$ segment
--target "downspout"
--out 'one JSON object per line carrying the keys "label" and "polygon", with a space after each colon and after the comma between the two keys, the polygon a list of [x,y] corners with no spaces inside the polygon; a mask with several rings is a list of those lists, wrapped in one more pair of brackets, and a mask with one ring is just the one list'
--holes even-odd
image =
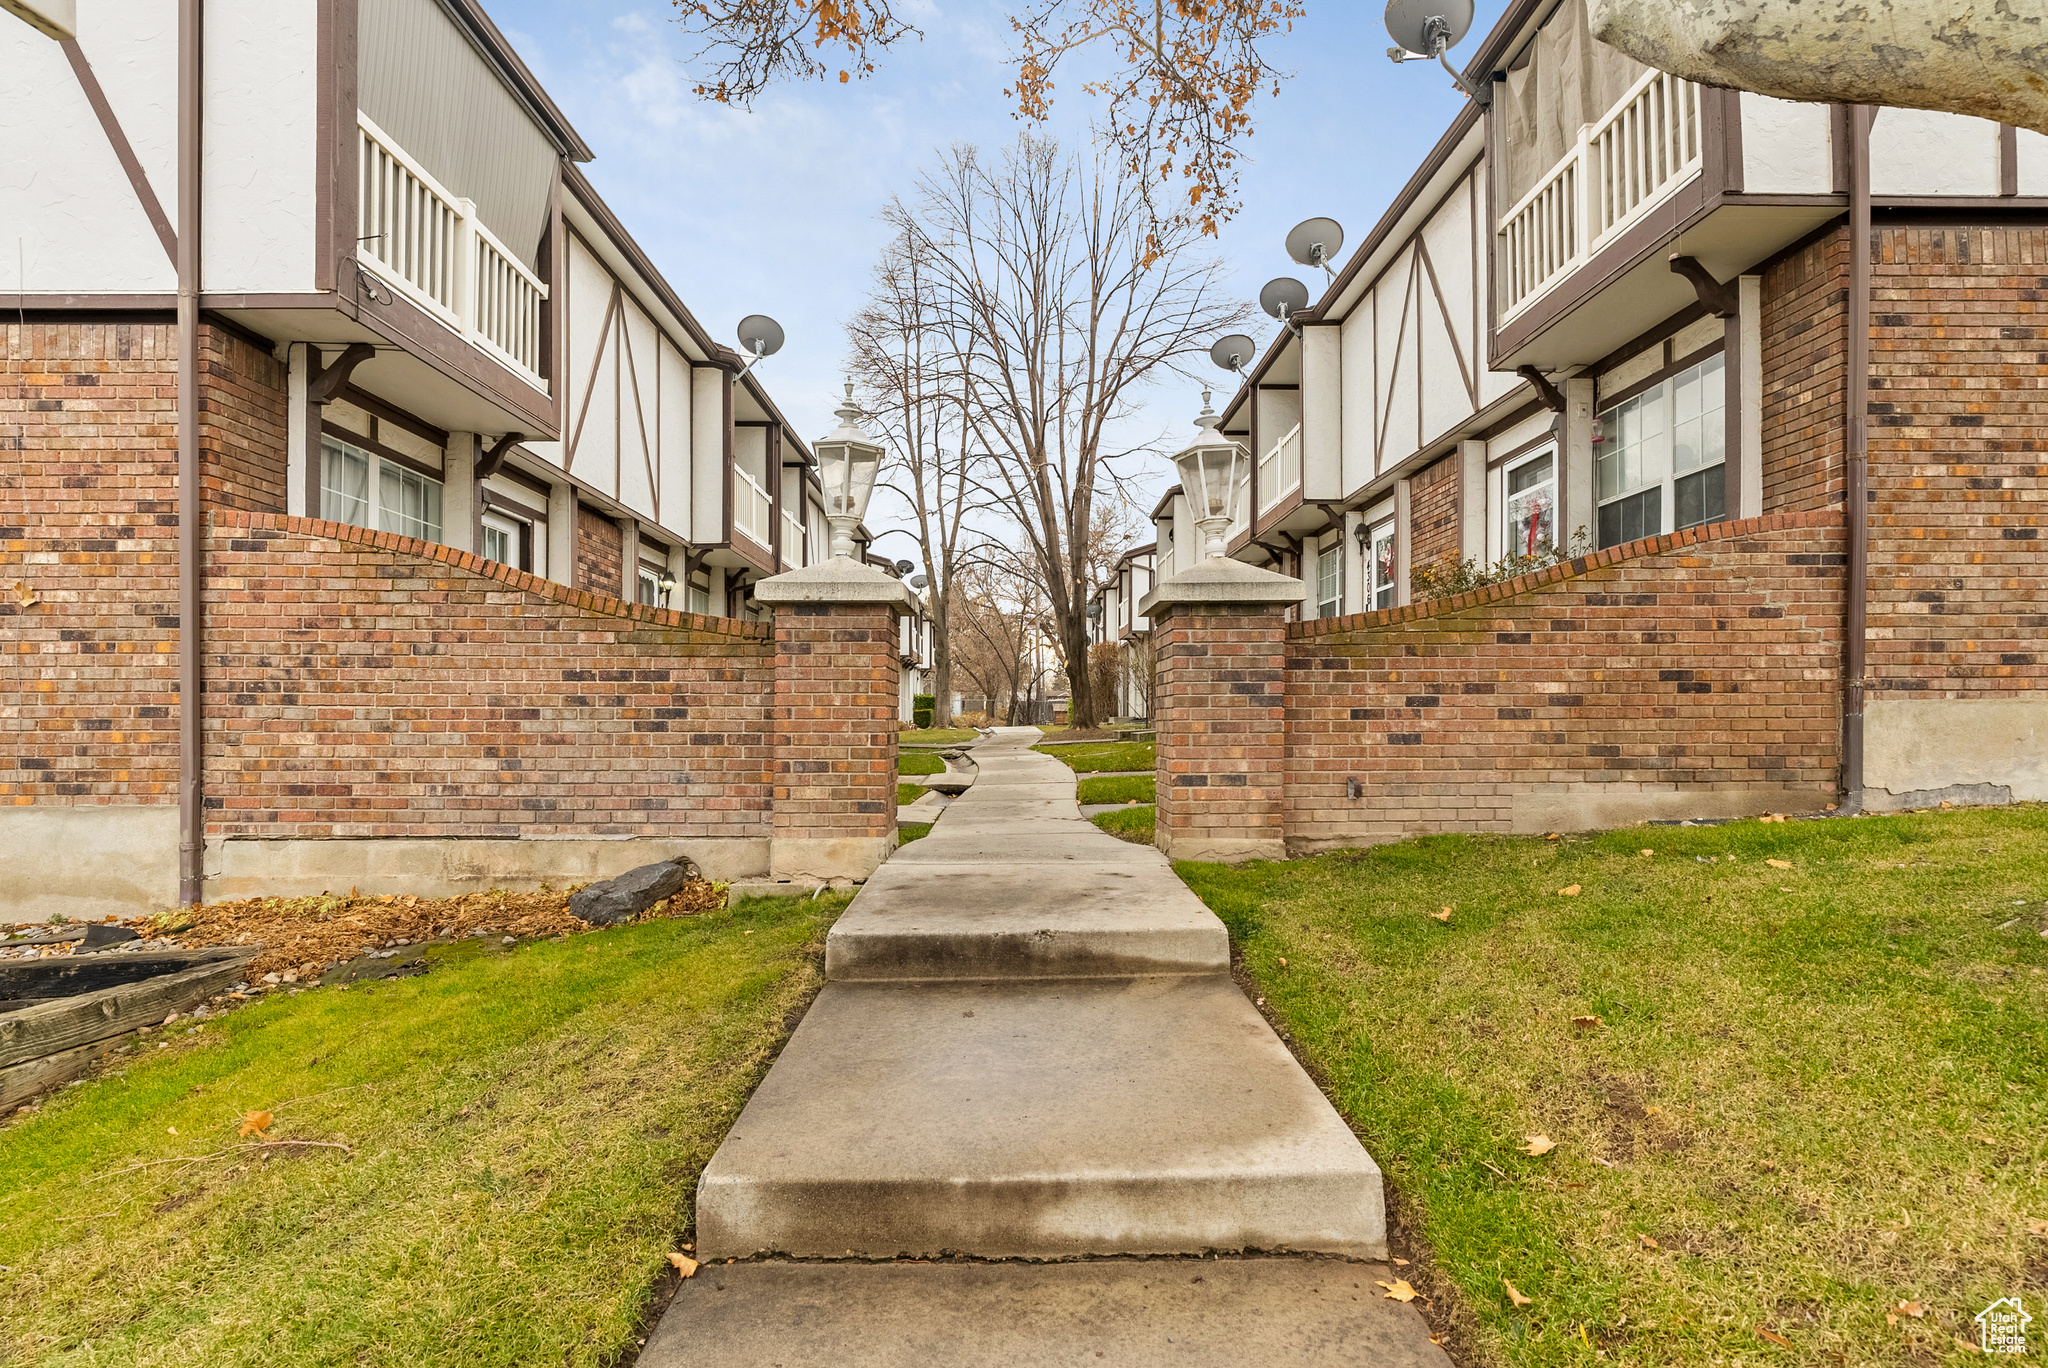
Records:
{"label": "downspout", "polygon": [[204,834],[203,785],[203,702],[201,572],[201,477],[198,420],[198,297],[200,278],[202,0],[180,0],[178,38],[178,110],[177,353],[179,508],[178,585],[179,655],[179,801],[180,809],[179,902],[187,907],[202,902]]}
{"label": "downspout", "polygon": [[1846,399],[1846,471],[1845,512],[1849,535],[1845,593],[1842,767],[1845,812],[1861,811],[1864,782],[1864,724],[1869,537],[1868,488],[1868,417],[1871,268],[1871,222],[1869,139],[1874,109],[1859,105],[1850,108],[1850,202],[1849,225],[1851,264],[1847,304]]}

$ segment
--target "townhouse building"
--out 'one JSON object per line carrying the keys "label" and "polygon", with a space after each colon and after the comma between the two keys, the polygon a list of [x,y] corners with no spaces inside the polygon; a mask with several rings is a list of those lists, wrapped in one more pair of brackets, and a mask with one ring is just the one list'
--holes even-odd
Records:
{"label": "townhouse building", "polygon": [[[1443,828],[1510,829],[1858,802],[1877,809],[1955,798],[2048,797],[2048,694],[2042,693],[2041,422],[2048,220],[2048,137],[1957,115],[1798,104],[1694,85],[1644,67],[1588,37],[1584,0],[1517,0],[1479,46],[1466,73],[1493,97],[1460,113],[1310,308],[1284,322],[1222,408],[1221,428],[1249,449],[1229,554],[1301,580],[1289,619],[1289,832],[1294,847]],[[1201,548],[1177,489],[1155,516],[1160,580],[1193,567]],[[1762,545],[1809,579],[1822,607],[1789,614],[1755,556]],[[1753,612],[1807,623],[1811,639],[1750,639],[1735,651],[1727,620]],[[1688,567],[1664,593],[1624,583],[1678,561]],[[1362,691],[1325,727],[1307,698]],[[1780,692],[1750,687],[1749,671],[1789,665]],[[1471,668],[1455,679],[1415,664],[1455,655]],[[1607,723],[1623,717],[1657,720],[1618,738]],[[1636,597],[1609,623],[1603,592]],[[1700,591],[1711,612],[1676,597],[1690,576]]]}
{"label": "townhouse building", "polygon": [[1157,547],[1155,543],[1129,548],[1119,555],[1106,582],[1092,592],[1088,608],[1091,645],[1110,644],[1116,646],[1118,663],[1112,696],[1100,704],[1105,716],[1122,719],[1144,719],[1150,716],[1152,675],[1149,620],[1136,606],[1152,589]]}
{"label": "townhouse building", "polygon": [[0,821],[8,825],[0,898],[83,915],[237,892],[293,892],[413,876],[412,888],[582,876],[688,849],[720,878],[756,870],[770,793],[756,743],[767,701],[758,672],[769,632],[751,586],[827,555],[817,463],[743,355],[711,337],[581,171],[593,154],[475,0],[81,0],[76,40],[59,44],[11,18],[0,23],[0,57],[13,97],[0,112],[0,223],[11,277],[0,398],[7,437],[5,663],[0,666]]}

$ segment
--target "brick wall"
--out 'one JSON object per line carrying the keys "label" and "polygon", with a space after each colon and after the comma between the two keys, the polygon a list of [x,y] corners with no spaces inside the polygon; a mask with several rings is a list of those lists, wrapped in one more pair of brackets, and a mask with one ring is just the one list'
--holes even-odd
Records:
{"label": "brick wall", "polygon": [[[175,328],[168,323],[6,323],[0,331],[0,636],[0,803],[176,804],[177,513]],[[22,579],[42,601],[19,607],[13,585]]]}
{"label": "brick wall", "polygon": [[1410,564],[1416,568],[1444,558],[1454,561],[1460,559],[1461,535],[1458,478],[1459,463],[1454,454],[1436,462],[1413,476],[1410,488],[1411,527]]}
{"label": "brick wall", "polygon": [[241,336],[203,325],[200,334],[202,488],[207,505],[279,513],[286,510],[287,454],[288,366]]}
{"label": "brick wall", "polygon": [[1178,609],[1154,618],[1152,639],[1157,658],[1154,710],[1157,739],[1157,823],[1174,858],[1210,858],[1264,842],[1278,848],[1282,840],[1282,786],[1285,781],[1284,696],[1287,687],[1288,625],[1278,611],[1224,612],[1199,607]]}
{"label": "brick wall", "polygon": [[770,745],[765,720],[772,650],[763,627],[625,604],[613,597],[571,590],[449,548],[333,523],[235,512],[215,514],[209,533],[207,780],[208,836],[766,836]]}
{"label": "brick wall", "polygon": [[[1295,624],[1288,631],[1286,831],[1292,848],[1388,839],[1421,831],[1555,830],[1574,811],[1592,815],[1583,825],[1617,825],[1651,815],[1687,816],[1825,804],[1838,785],[1839,671],[1844,534],[1836,514],[1816,512],[1727,523],[1617,547],[1502,585],[1417,606]],[[1362,797],[1346,796],[1351,776],[1361,780]]]}
{"label": "brick wall", "polygon": [[1840,503],[1845,483],[1844,395],[1847,339],[1846,306],[1849,260],[1848,230],[1842,227],[1774,261],[1764,270],[1761,291],[1762,446],[1763,513],[1815,510]]}
{"label": "brick wall", "polygon": [[575,563],[576,588],[617,597],[622,586],[622,533],[617,523],[604,514],[578,503],[576,513]]}
{"label": "brick wall", "polygon": [[1988,229],[1898,224],[1880,228],[1873,274],[1870,475],[1872,494],[1869,666],[1874,697],[1967,698],[2022,693],[2048,686],[2042,631],[2048,628],[2048,455],[2048,302],[2048,227]]}
{"label": "brick wall", "polygon": [[779,767],[774,779],[774,832],[778,840],[893,836],[896,827],[895,800],[900,661],[896,615],[887,605],[797,604],[778,609],[773,620],[774,650],[773,723]]}

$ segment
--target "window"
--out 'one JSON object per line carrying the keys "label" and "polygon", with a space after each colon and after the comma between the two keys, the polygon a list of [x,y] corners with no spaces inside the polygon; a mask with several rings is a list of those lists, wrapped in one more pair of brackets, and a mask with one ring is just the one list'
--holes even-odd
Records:
{"label": "window", "polygon": [[1551,448],[1508,465],[1504,473],[1504,556],[1533,557],[1554,546],[1556,538],[1556,452]]}
{"label": "window", "polygon": [[708,615],[711,611],[708,573],[700,571],[692,574],[689,579],[687,598],[687,611]]}
{"label": "window", "polygon": [[1317,565],[1317,617],[1333,617],[1338,615],[1341,606],[1342,534],[1338,531],[1330,534],[1323,539],[1319,547]]}
{"label": "window", "polygon": [[441,482],[389,459],[328,436],[322,436],[321,516],[325,519],[438,542],[442,536]]}
{"label": "window", "polygon": [[534,529],[529,520],[513,516],[493,507],[482,517],[482,553],[486,559],[531,573],[535,570],[533,553]]}
{"label": "window", "polygon": [[1725,402],[1724,357],[1717,355],[1602,413],[1605,438],[1595,457],[1600,546],[1604,547],[1714,521],[1726,517],[1724,408]]}
{"label": "window", "polygon": [[1383,609],[1395,606],[1396,598],[1395,580],[1396,564],[1394,525],[1392,521],[1387,521],[1372,529],[1370,540],[1371,554],[1370,568],[1371,581],[1369,589],[1373,609]]}
{"label": "window", "polygon": [[643,563],[638,569],[637,582],[637,602],[642,605],[663,607],[667,606],[660,588],[660,571]]}

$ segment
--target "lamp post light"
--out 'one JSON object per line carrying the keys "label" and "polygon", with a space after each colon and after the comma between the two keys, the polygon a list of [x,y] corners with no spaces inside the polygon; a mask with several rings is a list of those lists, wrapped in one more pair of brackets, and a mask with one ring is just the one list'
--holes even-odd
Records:
{"label": "lamp post light", "polygon": [[1212,411],[1210,391],[1203,391],[1203,410],[1196,420],[1199,431],[1196,440],[1174,457],[1184,494],[1195,514],[1196,527],[1202,536],[1204,558],[1213,560],[1226,557],[1229,531],[1235,520],[1240,478],[1246,470],[1250,455],[1243,445],[1216,430],[1220,417]]}
{"label": "lamp post light", "polygon": [[867,509],[883,454],[883,448],[860,429],[856,421],[861,415],[852,398],[853,386],[849,381],[845,387],[845,399],[835,413],[842,421],[837,429],[812,445],[819,460],[827,520],[831,530],[830,548],[833,558],[850,558],[854,549],[854,533]]}

